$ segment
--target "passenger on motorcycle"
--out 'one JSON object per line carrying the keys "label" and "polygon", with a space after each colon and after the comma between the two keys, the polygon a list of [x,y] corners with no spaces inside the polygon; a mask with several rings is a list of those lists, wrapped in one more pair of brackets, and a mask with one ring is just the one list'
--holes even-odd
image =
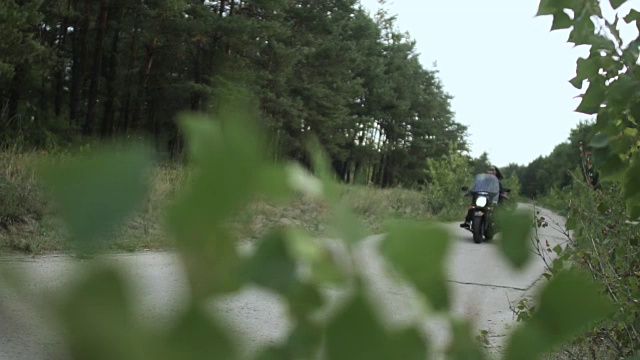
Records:
{"label": "passenger on motorcycle", "polygon": [[[491,164],[487,170],[487,174],[494,175],[499,180],[500,190],[499,198],[503,198],[508,199],[508,195],[507,193],[508,189],[504,188],[501,181],[503,177],[501,173],[497,167]],[[464,222],[460,224],[460,227],[470,229],[473,216],[473,209],[469,209]],[[471,195],[468,191],[466,195]]]}

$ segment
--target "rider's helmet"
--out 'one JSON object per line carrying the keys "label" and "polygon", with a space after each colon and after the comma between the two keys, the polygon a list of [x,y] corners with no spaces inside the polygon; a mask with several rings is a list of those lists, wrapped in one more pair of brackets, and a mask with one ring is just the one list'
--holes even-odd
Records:
{"label": "rider's helmet", "polygon": [[496,166],[492,165],[490,165],[487,170],[487,173],[490,174],[494,175],[500,180],[504,179],[500,171]]}

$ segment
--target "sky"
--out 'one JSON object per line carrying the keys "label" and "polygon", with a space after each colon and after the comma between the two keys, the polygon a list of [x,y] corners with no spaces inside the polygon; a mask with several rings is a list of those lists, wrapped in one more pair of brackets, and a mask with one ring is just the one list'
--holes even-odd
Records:
{"label": "sky", "polygon": [[[585,46],[576,47],[567,41],[569,29],[550,32],[552,16],[535,17],[540,0],[437,0],[389,0],[384,6],[390,15],[397,15],[396,26],[401,32],[408,32],[416,42],[416,51],[424,68],[437,71],[446,92],[453,96],[451,104],[457,122],[467,125],[472,156],[477,157],[486,151],[491,162],[499,167],[514,163],[526,165],[540,156],[549,155],[555,146],[568,139],[571,130],[582,120],[591,119],[588,115],[574,112],[581,99],[575,98],[583,92],[574,88],[568,81],[575,76],[576,62],[579,57],[587,57],[589,49]],[[630,0],[614,12],[607,0],[602,0],[601,5],[606,18],[612,20],[615,13],[624,16],[632,9],[640,10],[640,0]],[[621,22],[624,26],[620,36],[628,42],[638,36],[636,28]],[[359,0],[364,8],[374,14],[380,6],[377,0]]]}

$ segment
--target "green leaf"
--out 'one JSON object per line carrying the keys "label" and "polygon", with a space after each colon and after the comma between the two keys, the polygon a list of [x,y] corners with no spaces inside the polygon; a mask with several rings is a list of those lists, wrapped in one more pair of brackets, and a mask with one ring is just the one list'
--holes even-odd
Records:
{"label": "green leaf", "polygon": [[[301,317],[289,337],[286,346],[287,352],[291,355],[291,359],[312,359],[317,355],[323,340],[323,335],[324,327],[312,323]],[[277,358],[276,360],[280,360],[283,358]]]}
{"label": "green leaf", "polygon": [[640,194],[640,156],[636,155],[628,168],[625,174],[623,182],[623,194],[625,199],[629,199],[639,194]]}
{"label": "green leaf", "polygon": [[[507,353],[504,359],[507,360],[535,360],[540,358],[538,355],[542,353],[549,348],[549,342],[544,333],[540,335],[540,331],[537,326],[531,325],[531,317],[529,320],[522,326],[512,333],[509,339],[507,347]],[[553,281],[553,277],[551,277],[551,281]]]}
{"label": "green leaf", "polygon": [[614,10],[618,8],[627,1],[625,0],[610,0],[610,3],[612,7]]}
{"label": "green leaf", "polygon": [[597,210],[599,214],[604,215],[607,213],[610,208],[606,203],[602,202],[598,205]]}
{"label": "green leaf", "polygon": [[630,76],[622,73],[618,78],[609,85],[607,103],[612,106],[618,107],[622,107],[628,104],[632,99],[636,98],[637,93],[640,88],[640,82]]}
{"label": "green leaf", "polygon": [[596,148],[593,152],[593,162],[600,174],[599,181],[619,181],[623,179],[627,165],[617,153],[611,153],[610,148]]}
{"label": "green leaf", "polygon": [[569,79],[570,84],[576,88],[577,89],[581,89],[584,81],[584,79],[576,76],[570,80]]}
{"label": "green leaf", "polygon": [[627,23],[631,23],[631,22],[640,20],[640,12],[634,9],[631,9],[629,13],[624,17],[624,21]]}
{"label": "green leaf", "polygon": [[599,134],[594,135],[592,139],[589,143],[589,146],[596,148],[604,148],[608,146],[609,142],[609,137],[605,134],[601,133],[597,133]]}
{"label": "green leaf", "polygon": [[571,271],[563,271],[554,276],[542,291],[536,311],[530,320],[514,332],[507,345],[506,360],[533,360],[539,358],[539,355],[570,339],[586,329],[591,324],[609,315],[614,309],[610,301],[600,293],[599,285],[595,284],[585,272]]}
{"label": "green leaf", "polygon": [[575,111],[587,114],[594,114],[598,112],[605,98],[604,81],[601,77],[597,77],[592,80],[587,90],[583,96],[581,102]]}
{"label": "green leaf", "polygon": [[572,0],[541,0],[539,4],[538,10],[536,16],[550,15],[554,15],[561,12],[566,9],[576,10],[577,7],[581,6],[580,1]]}
{"label": "green leaf", "polygon": [[575,230],[576,228],[577,223],[576,218],[575,216],[570,216],[567,218],[566,225],[565,223],[566,230]]}
{"label": "green leaf", "polygon": [[[620,32],[618,28],[619,18],[617,14],[616,13],[614,20],[614,22],[612,23],[605,19],[605,24],[606,22],[607,27],[616,40],[619,46],[622,46],[622,41],[620,36]],[[623,2],[627,0],[621,0]],[[613,0],[611,1],[615,1],[617,0]]]}
{"label": "green leaf", "polygon": [[392,349],[391,358],[399,359],[418,360],[422,360],[427,358],[427,345],[423,340],[423,338],[418,330],[413,328],[393,332],[390,336],[390,348]]}
{"label": "green leaf", "polygon": [[594,75],[597,76],[597,73],[601,66],[602,58],[598,55],[594,54],[590,54],[588,58],[579,58],[576,63],[577,64],[576,71],[576,75],[584,79],[587,79]]}
{"label": "green leaf", "polygon": [[278,201],[284,201],[290,199],[292,194],[291,190],[293,189],[289,181],[289,175],[285,166],[281,164],[265,164],[262,170],[255,175],[259,177],[258,183],[259,185],[258,192],[268,198]]}
{"label": "green leaf", "polygon": [[153,348],[146,336],[144,328],[134,320],[130,295],[126,290],[123,280],[115,269],[91,269],[86,277],[72,287],[59,307],[58,314],[64,329],[62,333],[69,348],[71,358],[78,359],[128,359],[135,360],[145,358],[147,354],[146,350]]}
{"label": "green leaf", "polygon": [[520,269],[524,267],[528,260],[530,255],[529,246],[529,236],[532,229],[532,224],[533,214],[529,211],[522,210],[515,212],[500,212],[497,219],[502,229],[502,237],[500,243],[500,249],[509,261],[515,268]]}
{"label": "green leaf", "polygon": [[629,44],[622,52],[622,61],[628,65],[632,65],[638,62],[638,57],[640,57],[640,50],[638,49],[640,46],[640,39],[636,39]]}
{"label": "green leaf", "polygon": [[331,169],[329,159],[327,155],[323,150],[317,138],[314,138],[308,145],[308,150],[310,154],[315,174],[322,182],[323,186],[324,195],[326,199],[333,203],[337,203],[339,200],[339,189],[334,179],[335,175]]}
{"label": "green leaf", "polygon": [[598,74],[601,64],[601,57],[592,53],[588,58],[580,58],[577,60],[576,71],[576,76],[570,81],[573,86],[578,89],[582,89],[582,84],[584,80],[599,76]]}
{"label": "green leaf", "polygon": [[387,331],[376,315],[372,306],[363,296],[360,290],[355,297],[350,301],[344,310],[340,311],[328,325],[326,331],[327,358],[334,360],[347,360],[358,359],[377,360],[400,359],[425,359],[427,355],[427,349],[416,330],[412,329],[391,333]]}
{"label": "green leaf", "polygon": [[[608,298],[601,294],[600,285],[594,283],[590,276],[580,271],[574,270],[559,273],[542,292],[539,302],[538,310],[534,317],[535,322],[539,324],[556,343],[569,339],[582,330],[592,322],[607,316],[614,309]],[[581,299],[577,303],[575,299]]]}
{"label": "green leaf", "polygon": [[453,320],[451,325],[452,325],[453,340],[447,350],[447,359],[458,360],[482,360],[487,358],[478,346],[477,342],[473,339],[470,325],[466,322]]}
{"label": "green leaf", "polygon": [[637,196],[626,200],[625,209],[626,207],[626,212],[629,217],[634,220],[637,220],[640,216],[640,196]]}
{"label": "green leaf", "polygon": [[636,142],[635,136],[630,136],[623,133],[619,135],[616,139],[612,141],[609,147],[611,153],[616,154],[626,154],[632,149]]}
{"label": "green leaf", "polygon": [[251,258],[247,260],[245,268],[248,280],[256,284],[285,295],[296,283],[296,262],[290,255],[285,238],[287,236],[286,229],[279,228],[272,231],[259,242],[259,245],[255,253]]}
{"label": "green leaf", "polygon": [[551,31],[555,30],[564,29],[570,28],[573,24],[573,21],[570,16],[563,12],[558,12],[554,14],[553,15],[553,20],[551,28]]}
{"label": "green leaf", "polygon": [[[592,46],[591,51],[604,50],[609,54],[616,53],[616,43],[609,38],[600,34],[594,34],[589,37],[589,42]],[[613,61],[611,65],[616,65]]]}
{"label": "green leaf", "polygon": [[237,290],[240,285],[240,274],[241,262],[235,246],[235,240],[228,234],[227,225],[228,218],[242,208],[252,196],[262,190],[273,189],[270,185],[261,184],[265,177],[259,174],[272,173],[277,175],[278,171],[265,165],[263,142],[256,130],[255,119],[247,116],[242,103],[229,101],[221,110],[218,119],[203,116],[187,115],[181,118],[180,124],[185,135],[192,167],[190,181],[184,189],[175,203],[170,206],[168,223],[170,232],[175,236],[178,249],[185,260],[185,266],[195,298],[205,297],[217,293]]}
{"label": "green leaf", "polygon": [[324,305],[324,301],[322,295],[316,286],[316,284],[304,284],[298,281],[295,281],[292,286],[287,289],[286,297],[288,301],[289,310],[296,319],[304,319],[311,313],[319,309]]}
{"label": "green leaf", "polygon": [[630,42],[627,46],[623,51],[622,59],[624,63],[628,65],[632,65],[636,64],[640,55],[640,37]]}
{"label": "green leaf", "polygon": [[270,346],[264,349],[257,355],[256,360],[292,360],[297,359],[291,354],[290,354],[286,347],[282,345],[276,345],[274,346]]}
{"label": "green leaf", "polygon": [[356,216],[350,211],[346,205],[342,204],[334,206],[330,220],[329,226],[331,234],[342,240],[346,240],[348,243],[353,244],[357,243],[364,239],[368,234],[365,226],[361,219]]}
{"label": "green leaf", "polygon": [[[612,120],[618,116],[613,114],[614,110],[609,108],[605,108],[597,114],[596,122],[593,127],[593,133],[600,131],[609,134],[615,134],[617,131],[617,126],[615,126],[615,122],[616,121]],[[609,129],[613,127],[613,131]]]}
{"label": "green leaf", "polygon": [[584,12],[585,17],[589,16],[591,19],[594,15],[599,18],[603,18],[603,15],[602,10],[600,4],[600,0],[588,0],[586,1],[581,1],[584,5],[586,9],[585,14]]}
{"label": "green leaf", "polygon": [[216,322],[210,313],[201,309],[196,305],[192,305],[180,317],[170,330],[162,339],[162,346],[159,346],[162,350],[156,358],[169,360],[178,358],[191,359],[238,359],[237,352],[232,342],[226,329]]}
{"label": "green leaf", "polygon": [[414,222],[401,222],[390,225],[387,235],[382,244],[382,253],[389,262],[420,291],[428,298],[435,310],[446,310],[449,305],[450,297],[444,273],[444,261],[450,245],[448,231],[439,225]]}
{"label": "green leaf", "polygon": [[221,222],[249,198],[250,194],[260,187],[257,180],[263,179],[254,175],[263,171],[262,152],[259,140],[250,119],[235,115],[216,121],[208,117],[190,115],[182,118],[181,125],[186,136],[194,168],[193,179],[182,200],[176,206],[176,210],[172,215],[177,217],[174,230],[180,235],[181,228],[189,227],[192,231],[208,231]]}
{"label": "green leaf", "polygon": [[595,26],[589,17],[577,17],[575,20],[573,29],[570,33],[568,40],[568,42],[574,43],[576,45],[590,45],[595,32]]}
{"label": "green leaf", "polygon": [[557,253],[555,254],[560,255],[562,253],[563,249],[561,245],[559,244],[557,245],[553,248],[554,253]]}
{"label": "green leaf", "polygon": [[536,16],[551,15],[552,15],[557,12],[557,7],[554,0],[540,0],[538,11],[537,10]]}
{"label": "green leaf", "polygon": [[311,281],[317,285],[326,284],[339,285],[345,282],[346,278],[335,261],[326,244],[316,239],[297,229],[290,228],[285,230],[287,234],[286,238],[288,250],[296,260],[310,267],[311,271]]}
{"label": "green leaf", "polygon": [[286,173],[287,177],[286,180],[290,188],[313,198],[319,198],[323,195],[324,187],[323,182],[301,166],[299,163],[288,163],[286,169]]}
{"label": "green leaf", "polygon": [[55,164],[45,165],[40,168],[42,176],[51,192],[53,200],[59,207],[60,214],[68,225],[72,239],[79,247],[79,251],[90,252],[96,251],[101,245],[95,241],[108,239],[112,232],[131,215],[147,196],[149,185],[149,179],[152,163],[151,153],[147,147],[139,144],[128,144],[118,148],[101,148],[86,155]]}
{"label": "green leaf", "polygon": [[305,319],[301,319],[295,326],[287,340],[287,344],[272,346],[262,351],[255,360],[285,360],[308,359],[316,358],[320,348],[323,338],[323,328],[310,322]]}

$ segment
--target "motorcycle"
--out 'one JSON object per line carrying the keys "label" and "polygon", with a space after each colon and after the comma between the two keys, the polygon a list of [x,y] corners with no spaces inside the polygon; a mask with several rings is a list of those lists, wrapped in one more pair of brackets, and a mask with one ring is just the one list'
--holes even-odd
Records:
{"label": "motorcycle", "polygon": [[[505,196],[500,193],[500,182],[496,176],[489,174],[477,174],[474,180],[474,186],[470,191],[468,187],[462,187],[462,191],[468,191],[472,198],[471,204],[469,207],[473,213],[471,226],[467,229],[473,233],[473,239],[475,243],[481,243],[483,239],[491,240],[497,232],[499,232],[495,219],[495,209],[500,198]],[[511,189],[504,189],[504,192],[509,193]]]}

